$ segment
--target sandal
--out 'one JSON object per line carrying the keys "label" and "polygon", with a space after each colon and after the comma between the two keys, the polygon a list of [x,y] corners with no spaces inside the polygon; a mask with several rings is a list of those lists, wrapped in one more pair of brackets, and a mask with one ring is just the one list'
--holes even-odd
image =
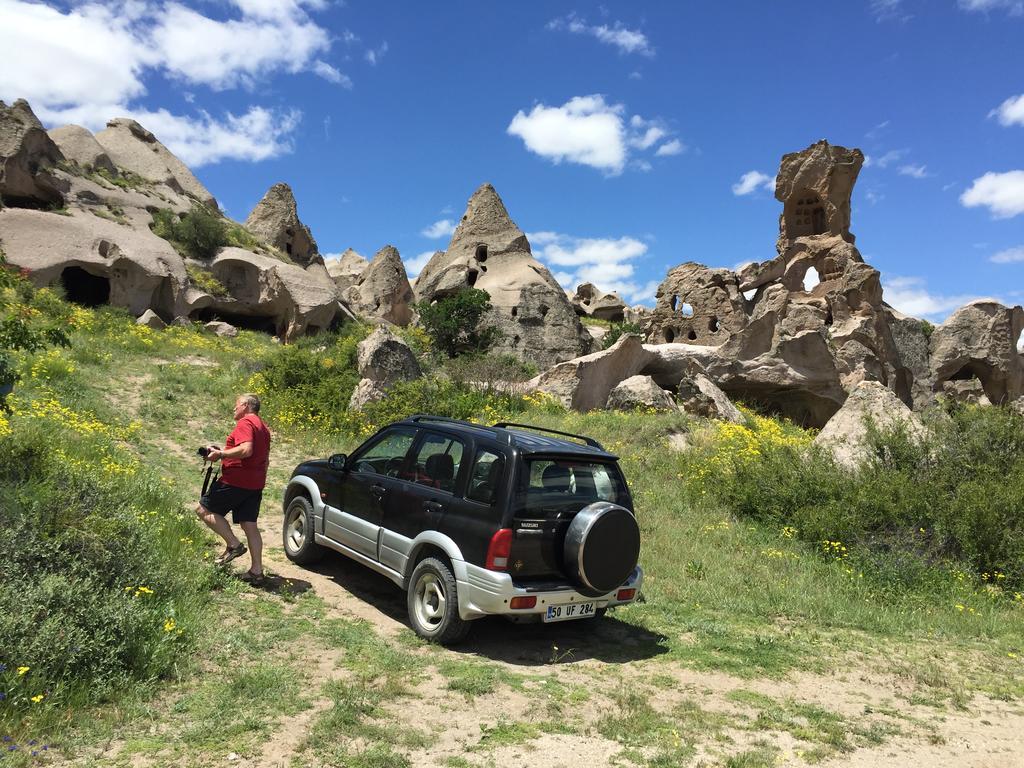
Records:
{"label": "sandal", "polygon": [[248,571],[239,578],[253,586],[260,587],[266,583],[267,578],[265,573],[256,574]]}
{"label": "sandal", "polygon": [[214,561],[220,565],[224,565],[239,557],[248,551],[246,545],[240,541],[235,547],[227,547],[226,550]]}

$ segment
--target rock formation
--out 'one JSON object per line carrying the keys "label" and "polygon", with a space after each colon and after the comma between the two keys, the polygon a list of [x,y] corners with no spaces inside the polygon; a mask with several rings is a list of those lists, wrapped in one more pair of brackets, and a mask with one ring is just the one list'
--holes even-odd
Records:
{"label": "rock formation", "polygon": [[571,300],[573,306],[578,314],[612,322],[622,322],[627,308],[626,304],[618,294],[603,292],[591,283],[585,283],[578,286]]}
{"label": "rock formation", "polygon": [[681,379],[677,389],[677,401],[682,410],[691,415],[709,419],[728,421],[738,424],[743,424],[747,421],[741,412],[712,380],[702,373],[696,373],[690,378]]}
{"label": "rock formation", "polygon": [[329,274],[337,286],[340,295],[344,296],[348,289],[357,283],[360,277],[369,264],[369,261],[349,247],[338,259],[325,262]]}
{"label": "rock formation", "polygon": [[499,196],[490,184],[485,184],[474,193],[446,251],[437,253],[422,270],[416,282],[416,294],[422,300],[435,301],[466,287],[474,287],[488,292],[493,309],[483,319],[502,333],[494,350],[534,362],[543,368],[591,351],[593,341],[580,322],[565,293],[548,270],[533,257],[527,238],[511,219]]}
{"label": "rock formation", "polygon": [[47,134],[26,101],[19,99],[9,107],[0,100],[0,204],[23,207],[59,207],[63,205],[67,184],[52,174],[53,166],[65,159],[58,147]]}
{"label": "rock formation", "polygon": [[150,182],[163,185],[180,194],[188,196],[213,209],[217,209],[216,201],[185,164],[176,157],[150,132],[134,120],[126,118],[116,118],[109,121],[105,129],[96,134],[96,139],[116,166],[131,172]]}
{"label": "rock formation", "polygon": [[284,183],[277,183],[272,186],[248,216],[245,225],[252,233],[268,244],[275,247],[304,268],[315,262],[323,264],[323,260],[318,252],[317,245],[308,227],[298,219],[296,202],[291,187]]}
{"label": "rock formation", "polygon": [[412,320],[415,297],[398,251],[391,245],[382,248],[362,272],[358,280],[343,296],[348,304],[356,314],[370,320],[382,320],[400,326],[407,326]]}
{"label": "rock formation", "polygon": [[921,440],[926,436],[926,429],[918,416],[913,412],[887,388],[878,382],[864,381],[855,387],[840,410],[831,418],[814,440],[814,444],[831,452],[837,463],[851,469],[855,469],[868,458],[867,429],[869,423],[881,431],[904,430],[912,439]]}
{"label": "rock formation", "polygon": [[70,161],[87,170],[102,170],[116,176],[117,172],[116,167],[107,153],[90,131],[83,127],[76,125],[68,125],[48,131],[49,136],[60,150],[66,160]]}
{"label": "rock formation", "polygon": [[419,378],[422,374],[420,366],[413,352],[405,342],[397,337],[385,326],[380,326],[357,346],[357,366],[361,378],[350,399],[349,408],[358,410],[370,402],[381,399],[395,383]]}
{"label": "rock formation", "polygon": [[647,408],[666,411],[678,411],[679,409],[670,393],[658,386],[650,376],[637,375],[625,379],[614,387],[609,394],[606,405],[607,409],[624,410],[630,410],[638,408]]}

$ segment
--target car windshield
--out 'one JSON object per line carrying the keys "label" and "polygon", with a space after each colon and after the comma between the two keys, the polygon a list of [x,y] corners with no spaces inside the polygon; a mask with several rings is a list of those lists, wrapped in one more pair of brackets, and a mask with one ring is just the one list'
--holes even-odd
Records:
{"label": "car windshield", "polygon": [[576,511],[596,501],[606,501],[618,504],[629,505],[628,494],[620,472],[614,464],[571,458],[530,459],[525,464],[518,486],[515,505],[517,517],[545,517],[559,513]]}

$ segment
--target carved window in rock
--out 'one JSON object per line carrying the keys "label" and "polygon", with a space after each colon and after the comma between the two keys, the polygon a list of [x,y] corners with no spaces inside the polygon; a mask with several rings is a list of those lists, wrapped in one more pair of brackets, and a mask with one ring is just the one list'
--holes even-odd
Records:
{"label": "carved window in rock", "polygon": [[60,282],[69,301],[87,307],[98,307],[108,303],[110,295],[110,280],[106,277],[94,275],[77,266],[72,266],[64,269],[60,276]]}
{"label": "carved window in rock", "polygon": [[804,190],[788,200],[786,207],[786,230],[789,238],[822,234],[828,231],[827,215],[822,200],[818,194],[810,190]]}
{"label": "carved window in rock", "polygon": [[488,249],[486,244],[481,244],[476,247],[475,251],[474,256],[478,263],[482,263],[486,262],[488,255]]}
{"label": "carved window in rock", "polygon": [[802,287],[804,291],[809,292],[813,290],[821,281],[821,277],[816,267],[811,265],[805,273],[802,283]]}
{"label": "carved window in rock", "polygon": [[672,343],[675,338],[675,332],[671,327],[666,327],[663,331],[664,340],[668,343]]}

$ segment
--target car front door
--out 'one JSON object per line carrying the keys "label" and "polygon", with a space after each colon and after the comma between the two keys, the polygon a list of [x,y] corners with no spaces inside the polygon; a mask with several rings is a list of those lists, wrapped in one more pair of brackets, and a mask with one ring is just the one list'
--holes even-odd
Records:
{"label": "car front door", "polygon": [[396,493],[401,484],[399,479],[407,460],[407,455],[415,440],[416,430],[410,427],[396,427],[386,431],[358,449],[346,463],[346,468],[339,474],[335,493],[330,494],[325,511],[325,536],[373,560],[377,560],[381,528],[386,509],[396,501]]}

